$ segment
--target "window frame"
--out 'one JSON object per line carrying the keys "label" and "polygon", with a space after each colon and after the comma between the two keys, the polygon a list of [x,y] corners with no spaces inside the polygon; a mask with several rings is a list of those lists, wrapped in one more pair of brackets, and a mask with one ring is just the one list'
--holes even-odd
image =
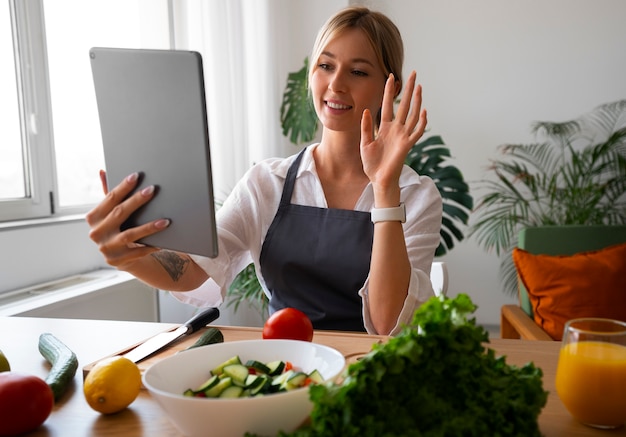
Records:
{"label": "window frame", "polygon": [[16,70],[20,124],[24,162],[24,178],[26,193],[24,198],[4,200],[0,201],[0,222],[53,216],[55,208],[54,194],[56,189],[54,162],[54,148],[51,118],[51,105],[48,75],[43,4],[41,0],[10,0],[9,4],[15,56],[14,63]]}

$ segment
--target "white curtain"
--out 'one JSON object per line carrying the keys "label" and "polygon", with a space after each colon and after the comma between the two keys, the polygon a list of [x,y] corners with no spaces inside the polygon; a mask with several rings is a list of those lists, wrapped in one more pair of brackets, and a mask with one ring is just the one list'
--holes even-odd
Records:
{"label": "white curtain", "polygon": [[270,26],[271,2],[255,0],[181,0],[173,2],[174,30],[174,48],[199,51],[203,57],[211,147],[212,165],[216,199],[221,202],[231,190],[236,182],[253,163],[267,157],[284,155],[281,145],[283,141],[280,129],[279,110],[282,90],[271,64],[276,57],[272,42],[278,35]]}
{"label": "white curtain", "polygon": [[199,51],[203,57],[210,134],[213,175],[216,200],[223,200],[243,174],[252,164],[268,157],[287,156],[298,152],[303,147],[293,145],[282,134],[280,123],[280,107],[288,73],[299,70],[310,51],[318,29],[332,13],[348,4],[347,0],[242,0],[168,0],[172,17],[173,37],[173,48]]}

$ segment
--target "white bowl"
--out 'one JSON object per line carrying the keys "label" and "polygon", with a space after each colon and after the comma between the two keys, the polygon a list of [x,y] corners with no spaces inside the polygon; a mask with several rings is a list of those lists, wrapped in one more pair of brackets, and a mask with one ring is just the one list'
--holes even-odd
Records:
{"label": "white bowl", "polygon": [[305,372],[317,369],[327,381],[338,376],[345,366],[345,359],[341,353],[329,347],[309,342],[293,340],[273,340],[265,339],[219,343],[185,351],[156,362],[143,373],[143,383],[178,430],[186,436],[221,437],[241,437],[247,432],[265,435],[276,435],[279,431],[292,432],[306,420],[312,410],[312,404],[309,399],[309,389],[305,388],[253,398],[224,399],[214,398],[197,398],[182,395],[187,388],[195,388],[207,379],[212,368],[238,354],[243,362],[252,359],[264,362],[276,360],[288,361]]}

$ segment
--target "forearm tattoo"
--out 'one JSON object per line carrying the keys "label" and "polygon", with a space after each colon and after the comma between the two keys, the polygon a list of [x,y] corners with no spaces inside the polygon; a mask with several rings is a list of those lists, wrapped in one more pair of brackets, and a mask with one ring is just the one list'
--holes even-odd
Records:
{"label": "forearm tattoo", "polygon": [[190,263],[189,259],[181,256],[174,252],[165,250],[161,250],[152,254],[152,255],[166,271],[172,279],[176,282],[181,278]]}

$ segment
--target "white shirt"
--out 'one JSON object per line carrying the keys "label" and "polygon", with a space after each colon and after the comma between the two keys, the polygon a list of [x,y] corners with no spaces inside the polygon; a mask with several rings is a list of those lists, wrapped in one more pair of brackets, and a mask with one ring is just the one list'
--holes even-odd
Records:
{"label": "white shirt", "polygon": [[[192,259],[211,277],[198,289],[186,292],[171,292],[175,297],[183,302],[198,306],[218,306],[222,303],[230,285],[239,272],[253,261],[259,281],[266,295],[270,296],[260,269],[259,259],[264,239],[277,211],[287,171],[295,159],[294,155],[287,158],[271,158],[254,165],[237,184],[222,206],[216,211],[219,255],[214,259],[193,255]],[[412,269],[408,292],[402,311],[391,334],[397,334],[403,325],[411,321],[415,309],[434,294],[429,276],[435,250],[439,244],[442,209],[442,200],[437,188],[430,178],[419,175],[408,166],[404,166],[400,178],[401,200],[406,206],[407,221],[403,226],[408,254]],[[291,203],[317,207],[328,208],[324,194],[315,166],[312,151],[315,146],[310,146],[305,152],[298,171]],[[370,333],[376,333],[372,325],[369,313],[368,288],[369,276],[359,293],[363,301],[363,317],[366,330]],[[355,205],[355,210],[369,212],[374,206],[373,188],[369,183]]]}

